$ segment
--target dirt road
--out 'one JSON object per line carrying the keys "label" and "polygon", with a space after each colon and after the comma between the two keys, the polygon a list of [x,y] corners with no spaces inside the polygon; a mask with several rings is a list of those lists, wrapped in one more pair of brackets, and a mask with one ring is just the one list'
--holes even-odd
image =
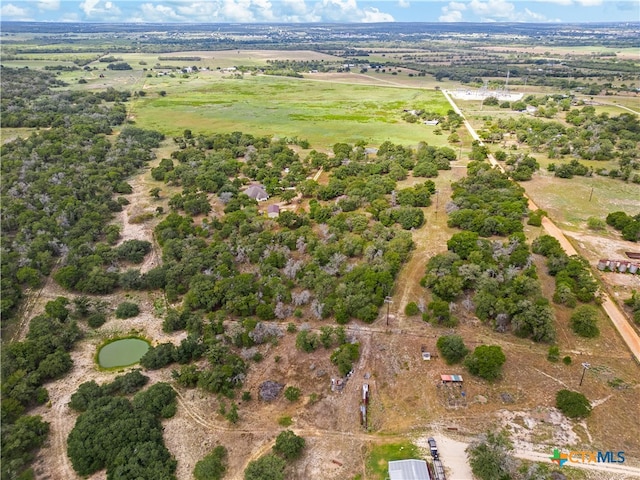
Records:
{"label": "dirt road", "polygon": [[[640,364],[640,338],[629,322],[626,316],[617,304],[611,298],[606,292],[601,292],[602,306],[605,312],[609,317],[621,336],[635,358],[637,363]],[[567,255],[578,255],[578,253],[561,230],[547,217],[543,217],[542,221],[542,225],[547,233],[557,239]],[[482,144],[481,140],[469,122],[465,119],[464,124],[471,136]],[[443,94],[449,102],[456,113],[464,117],[462,113],[448,93],[443,90]],[[504,172],[504,169],[490,153],[489,158],[490,163]],[[537,205],[525,194],[529,202],[529,208],[532,210],[538,210]]]}

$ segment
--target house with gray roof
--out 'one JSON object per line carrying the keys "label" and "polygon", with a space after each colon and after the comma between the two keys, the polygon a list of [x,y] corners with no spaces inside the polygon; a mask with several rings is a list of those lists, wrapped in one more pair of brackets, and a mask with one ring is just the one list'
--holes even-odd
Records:
{"label": "house with gray roof", "polygon": [[267,200],[269,196],[264,187],[258,184],[259,185],[253,185],[247,188],[244,193],[251,198],[259,202]]}

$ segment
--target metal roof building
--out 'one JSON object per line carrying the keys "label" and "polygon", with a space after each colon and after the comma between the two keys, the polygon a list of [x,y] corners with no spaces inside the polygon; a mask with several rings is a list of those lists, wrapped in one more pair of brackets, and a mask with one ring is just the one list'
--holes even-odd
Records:
{"label": "metal roof building", "polygon": [[426,461],[411,459],[409,460],[389,461],[388,470],[390,480],[431,480],[427,467]]}

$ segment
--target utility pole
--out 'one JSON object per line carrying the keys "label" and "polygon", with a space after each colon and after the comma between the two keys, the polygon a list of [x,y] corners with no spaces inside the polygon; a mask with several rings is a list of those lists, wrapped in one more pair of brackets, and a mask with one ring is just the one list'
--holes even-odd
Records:
{"label": "utility pole", "polygon": [[392,302],[392,297],[388,296],[386,296],[383,302],[387,304],[386,323],[387,327],[389,324],[389,314],[390,304],[394,302]]}
{"label": "utility pole", "polygon": [[579,385],[580,386],[582,385],[586,370],[590,368],[590,364],[586,362],[583,362],[582,365],[583,369],[581,379]]}

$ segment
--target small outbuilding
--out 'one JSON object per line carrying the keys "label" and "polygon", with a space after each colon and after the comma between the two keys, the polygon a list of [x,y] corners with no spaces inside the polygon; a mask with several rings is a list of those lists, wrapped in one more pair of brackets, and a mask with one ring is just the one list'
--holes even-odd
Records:
{"label": "small outbuilding", "polygon": [[390,480],[431,480],[426,461],[414,459],[410,459],[406,460],[389,461],[388,466],[388,471]]}
{"label": "small outbuilding", "polygon": [[463,383],[463,379],[461,375],[441,375],[441,380],[443,384],[461,384]]}
{"label": "small outbuilding", "polygon": [[276,218],[278,217],[280,213],[280,209],[279,205],[269,205],[267,208],[267,216],[270,218]]}

